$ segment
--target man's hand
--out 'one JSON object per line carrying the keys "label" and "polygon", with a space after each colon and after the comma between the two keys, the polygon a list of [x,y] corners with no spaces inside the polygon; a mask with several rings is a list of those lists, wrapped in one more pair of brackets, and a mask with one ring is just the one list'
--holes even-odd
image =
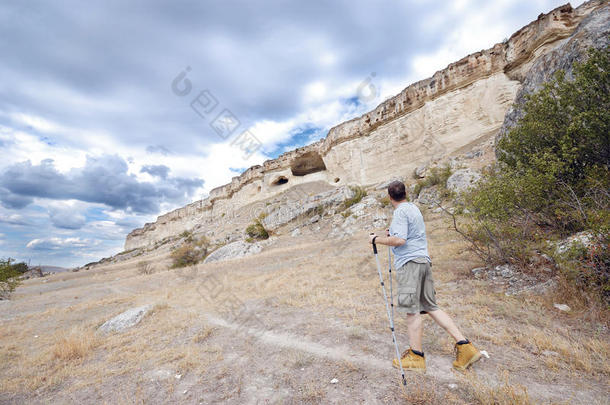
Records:
{"label": "man's hand", "polygon": [[373,244],[373,238],[378,238],[375,240],[375,244],[381,245],[385,245],[395,247],[401,246],[407,242],[403,239],[399,237],[395,236],[377,236],[373,233],[372,232],[369,236],[369,242]]}

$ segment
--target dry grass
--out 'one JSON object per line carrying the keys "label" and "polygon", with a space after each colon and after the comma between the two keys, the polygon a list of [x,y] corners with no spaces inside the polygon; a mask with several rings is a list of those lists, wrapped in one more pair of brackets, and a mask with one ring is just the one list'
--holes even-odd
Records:
{"label": "dry grass", "polygon": [[522,385],[513,383],[510,381],[508,372],[504,372],[501,382],[495,386],[491,386],[477,378],[474,373],[467,373],[463,381],[476,401],[482,405],[528,405],[532,403],[529,397],[526,387]]}
{"label": "dry grass", "polygon": [[53,357],[62,361],[73,361],[82,360],[92,353],[100,341],[93,331],[77,327],[65,332],[59,332],[52,350]]}
{"label": "dry grass", "polygon": [[[48,399],[54,392],[80,392],[117,381],[126,381],[130,395],[110,394],[107,403],[179,402],[174,396],[182,395],[175,380],[150,383],[146,373],[160,369],[168,369],[192,379],[193,383],[215,392],[226,401],[245,398],[247,385],[266,383],[247,381],[252,376],[272,374],[270,387],[292,391],[294,403],[325,403],[330,392],[326,373],[350,376],[351,388],[339,384],[332,389],[352,389],[386,390],[383,386],[376,388],[376,382],[390,380],[396,395],[401,395],[387,371],[372,371],[364,365],[353,362],[332,361],[322,364],[314,354],[296,350],[284,350],[279,360],[266,353],[275,349],[262,344],[259,338],[209,324],[205,314],[212,313],[221,318],[230,296],[235,296],[279,332],[285,328],[312,341],[323,341],[330,346],[343,345],[372,357],[384,356],[390,340],[374,262],[364,233],[338,249],[327,241],[305,240],[297,247],[287,243],[249,259],[196,266],[190,277],[182,277],[175,271],[138,276],[136,264],[120,267],[106,275],[101,272],[88,275],[102,293],[90,299],[80,292],[83,299],[70,305],[59,306],[62,298],[78,295],[67,290],[51,308],[31,311],[2,324],[0,332],[0,390],[27,398],[35,390]],[[402,399],[415,404],[439,403],[526,404],[536,397],[524,387],[530,378],[541,384],[580,384],[569,380],[572,376],[602,383],[610,376],[607,360],[610,347],[603,328],[595,329],[590,319],[580,323],[577,316],[556,313],[543,296],[510,297],[490,291],[485,283],[471,278],[469,268],[478,264],[465,250],[456,235],[447,231],[445,222],[438,215],[427,222],[439,303],[453,316],[466,335],[492,354],[510,351],[519,362],[507,357],[505,366],[512,372],[510,381],[490,367],[484,372],[495,384],[469,375],[463,384],[467,389],[449,392],[432,377],[420,384],[411,384]],[[95,327],[126,308],[148,302],[158,302],[137,327],[119,334],[96,336]],[[426,321],[426,346],[436,355],[450,358],[454,344],[439,328]],[[216,274],[223,288],[219,296],[202,295],[200,282],[209,274]],[[404,317],[397,315],[398,340],[406,344]],[[155,395],[136,388],[152,383]],[[384,273],[387,268],[387,254],[379,256]],[[557,352],[559,356],[541,356],[544,350]],[[128,274],[132,277],[113,282],[114,278]],[[41,304],[52,299],[41,295]]]}

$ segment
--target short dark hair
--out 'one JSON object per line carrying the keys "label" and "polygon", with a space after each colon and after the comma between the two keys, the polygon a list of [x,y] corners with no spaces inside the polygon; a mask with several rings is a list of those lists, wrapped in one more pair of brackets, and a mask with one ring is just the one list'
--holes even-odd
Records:
{"label": "short dark hair", "polygon": [[400,181],[396,180],[397,181],[392,181],[388,186],[388,193],[391,198],[395,201],[401,201],[405,199],[406,197],[406,192],[404,183]]}

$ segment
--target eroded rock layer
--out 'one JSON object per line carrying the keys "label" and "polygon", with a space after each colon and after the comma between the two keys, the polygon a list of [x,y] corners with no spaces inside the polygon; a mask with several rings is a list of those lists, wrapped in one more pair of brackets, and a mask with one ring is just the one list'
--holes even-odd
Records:
{"label": "eroded rock layer", "polygon": [[334,186],[349,184],[374,184],[396,175],[408,176],[416,167],[448,157],[477,140],[495,136],[505,120],[505,116],[519,91],[527,84],[528,72],[537,61],[547,58],[577,31],[579,24],[589,15],[608,12],[608,4],[600,0],[586,2],[575,10],[568,4],[541,15],[534,21],[513,34],[507,41],[495,45],[491,48],[469,55],[437,72],[430,78],[414,83],[366,114],[333,127],[325,138],[307,146],[286,153],[261,165],[251,167],[227,184],[212,190],[208,198],[193,203],[158,217],[157,221],[132,231],[126,238],[125,250],[148,246],[164,238],[204,225],[208,225],[243,206],[270,198],[299,184],[322,181]]}

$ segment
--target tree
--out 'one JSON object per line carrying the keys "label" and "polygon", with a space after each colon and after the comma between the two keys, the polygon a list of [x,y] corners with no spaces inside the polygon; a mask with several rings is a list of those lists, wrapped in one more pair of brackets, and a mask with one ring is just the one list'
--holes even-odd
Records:
{"label": "tree", "polygon": [[[18,277],[23,273],[20,271],[25,263],[18,263],[14,264],[12,263],[13,259],[9,258],[7,259],[0,259],[0,299],[4,299],[8,298],[15,288],[19,285],[20,281]],[[26,267],[27,270],[27,264]]]}

